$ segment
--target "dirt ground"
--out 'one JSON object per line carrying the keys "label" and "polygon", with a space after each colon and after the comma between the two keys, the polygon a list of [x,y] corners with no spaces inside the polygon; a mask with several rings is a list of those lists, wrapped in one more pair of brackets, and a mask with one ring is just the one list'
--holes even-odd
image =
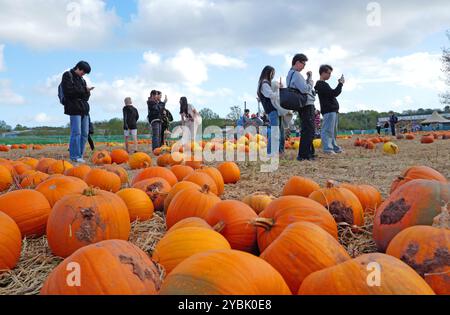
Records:
{"label": "dirt ground", "polygon": [[[283,186],[290,177],[296,175],[312,178],[322,186],[330,179],[340,182],[348,182],[360,184],[371,184],[380,190],[384,198],[388,196],[391,183],[395,177],[408,167],[416,165],[425,165],[434,168],[450,179],[450,140],[439,140],[432,144],[420,144],[419,140],[395,140],[401,151],[396,155],[383,155],[382,144],[378,144],[376,150],[368,150],[353,146],[354,139],[338,141],[346,151],[342,154],[334,156],[325,156],[319,152],[319,158],[312,162],[299,162],[295,160],[296,152],[290,149],[285,157],[280,162],[279,170],[272,173],[260,173],[260,163],[252,162],[239,163],[241,171],[241,181],[235,185],[226,185],[224,199],[240,199],[249,194],[259,191],[270,193],[276,197],[280,196]],[[50,272],[62,259],[53,256],[48,247],[45,237],[40,238],[24,240],[22,254],[19,265],[12,271],[0,275],[0,295],[7,294],[38,294],[43,283]],[[151,221],[133,224],[130,241],[137,245],[147,253],[151,254],[158,240],[164,235],[166,229],[163,216],[157,213]],[[354,258],[363,253],[376,251],[371,235],[373,217],[366,215],[366,224],[360,233],[356,234],[348,227],[343,226],[339,227],[340,241]],[[6,153],[0,152],[0,158],[6,158],[15,159],[23,156],[40,157],[50,157],[68,160],[68,153],[64,147],[46,147],[43,151],[17,150]],[[142,145],[139,149],[148,152],[149,148]],[[130,180],[137,171],[130,172]]]}

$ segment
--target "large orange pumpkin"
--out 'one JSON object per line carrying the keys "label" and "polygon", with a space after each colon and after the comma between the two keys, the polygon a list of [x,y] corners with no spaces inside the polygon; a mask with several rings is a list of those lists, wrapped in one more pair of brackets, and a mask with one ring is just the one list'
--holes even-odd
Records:
{"label": "large orange pumpkin", "polygon": [[44,195],[36,190],[18,190],[6,193],[7,194],[0,195],[0,210],[12,218],[18,225],[22,235],[22,237],[39,237],[44,235],[48,217],[51,211],[51,207],[48,201]]}
{"label": "large orange pumpkin", "polygon": [[314,192],[309,197],[309,198],[319,203],[328,209],[338,223],[341,222],[345,222],[352,225],[362,226],[364,223],[364,217],[363,208],[359,200],[356,195],[346,188],[338,187],[334,181],[327,181],[327,187]]}
{"label": "large orange pumpkin", "polygon": [[198,170],[193,173],[185,177],[184,181],[187,181],[195,183],[202,187],[205,185],[207,185],[212,193],[219,195],[219,191],[215,181],[210,175],[206,173],[200,172],[200,170]]}
{"label": "large orange pumpkin", "polygon": [[129,157],[128,163],[131,169],[140,169],[144,168],[151,167],[152,163],[152,159],[151,158],[148,154],[142,152],[138,152],[133,154]]}
{"label": "large orange pumpkin", "polygon": [[184,165],[175,165],[170,168],[170,169],[175,175],[177,177],[178,181],[182,181],[185,177],[193,173],[194,173],[194,169],[192,167]]}
{"label": "large orange pumpkin", "polygon": [[99,165],[110,164],[112,163],[112,159],[108,151],[104,150],[102,150],[94,153],[91,159],[93,164]]}
{"label": "large orange pumpkin", "polygon": [[214,181],[217,187],[218,191],[218,196],[219,196],[223,195],[224,191],[224,181],[222,176],[220,172],[217,168],[211,167],[204,167],[200,169],[199,168],[198,172],[202,172],[209,175]]}
{"label": "large orange pumpkin", "polygon": [[390,241],[401,231],[411,226],[418,225],[433,225],[433,219],[441,213],[442,209],[441,205],[449,202],[450,198],[450,185],[441,183],[433,180],[423,180],[419,179],[408,182],[393,192],[380,206],[377,210],[374,221],[373,234],[374,239],[380,251],[385,251],[388,246]]}
{"label": "large orange pumpkin", "polygon": [[434,295],[433,291],[423,279],[411,268],[400,260],[394,257],[384,254],[376,253],[374,254],[366,254],[340,264],[310,274],[303,282],[298,293],[301,295],[417,295]]}
{"label": "large orange pumpkin", "polygon": [[1,271],[13,269],[17,264],[19,260],[20,256],[22,243],[22,239],[21,234],[19,228],[13,219],[4,213],[0,211],[0,275]]}
{"label": "large orange pumpkin", "polygon": [[114,149],[116,150],[112,150],[111,155],[112,163],[120,164],[127,163],[129,159],[129,155],[128,152],[122,149]]}
{"label": "large orange pumpkin", "polygon": [[309,274],[338,264],[351,259],[345,249],[327,232],[315,224],[308,222],[297,222],[288,226],[276,240],[268,247],[264,251],[260,257],[270,263],[274,268],[278,270],[283,277],[290,288],[293,294],[297,294],[300,286],[303,281]]}
{"label": "large orange pumpkin", "polygon": [[156,211],[163,211],[165,198],[166,198],[172,187],[164,178],[157,177],[153,177],[142,181],[140,181],[133,185],[133,188],[139,189],[145,192],[150,198],[153,204]]}
{"label": "large orange pumpkin", "polygon": [[90,186],[115,193],[121,189],[121,181],[120,177],[116,174],[102,169],[93,169],[85,176],[84,181]]}
{"label": "large orange pumpkin", "polygon": [[168,181],[171,186],[175,185],[178,181],[176,176],[169,169],[161,167],[150,167],[141,171],[134,177],[131,185],[133,185],[140,181],[148,179],[155,177],[158,177],[163,178]]}
{"label": "large orange pumpkin", "polygon": [[311,179],[298,176],[292,176],[288,181],[283,188],[282,195],[285,196],[291,195],[300,196],[308,198],[311,194],[311,193],[320,189],[320,186],[316,182]]}
{"label": "large orange pumpkin", "polygon": [[[150,295],[157,294],[161,284],[160,276],[154,262],[148,257],[146,253],[134,245],[128,242],[120,240],[107,240],[81,248],[74,253],[54,269],[45,282],[40,295]],[[70,277],[70,275],[75,275],[79,276],[79,286],[75,277]]]}
{"label": "large orange pumpkin", "polygon": [[46,197],[49,202],[50,206],[53,207],[55,203],[67,195],[72,194],[81,194],[88,186],[85,182],[77,178],[73,177],[62,176],[49,179],[41,183],[36,187],[36,191],[40,192]]}
{"label": "large orange pumpkin", "polygon": [[1,165],[0,166],[0,192],[2,192],[10,188],[13,183],[13,178],[11,172],[5,167]]}
{"label": "large orange pumpkin", "polygon": [[344,183],[339,186],[349,190],[355,194],[360,202],[362,206],[364,211],[367,211],[373,214],[377,208],[382,202],[382,198],[381,194],[378,189],[370,185],[353,185],[348,183]]}
{"label": "large orange pumpkin", "polygon": [[240,179],[240,170],[237,164],[233,162],[222,162],[218,167],[218,169],[222,175],[225,184],[233,184],[237,183]]}
{"label": "large orange pumpkin", "polygon": [[25,175],[22,178],[20,185],[22,189],[29,189],[27,188],[33,189],[39,185],[39,184],[48,179],[50,175],[43,173],[39,171],[32,171],[32,172]]}
{"label": "large orange pumpkin", "polygon": [[116,193],[126,204],[129,212],[131,222],[137,221],[145,221],[149,220],[153,217],[154,211],[154,207],[152,202],[149,196],[143,191],[139,189],[133,188],[128,188],[120,191]]}
{"label": "large orange pumpkin", "polygon": [[180,181],[173,186],[167,195],[164,201],[164,211],[166,215],[169,206],[172,200],[178,192],[190,188],[195,188],[200,189],[202,188],[198,185],[192,182],[184,181]]}
{"label": "large orange pumpkin", "polygon": [[274,197],[265,193],[261,192],[256,192],[243,198],[242,201],[243,202],[248,205],[258,214],[260,214],[274,199]]}
{"label": "large orange pumpkin", "polygon": [[72,164],[68,162],[63,160],[60,160],[50,165],[48,169],[48,174],[52,175],[55,174],[64,174],[66,170],[73,168],[73,166]]}
{"label": "large orange pumpkin", "polygon": [[442,183],[447,183],[447,179],[441,173],[430,167],[424,166],[414,166],[407,169],[399,176],[392,182],[390,193],[394,192],[397,189],[411,180],[420,179],[436,180]]}
{"label": "large orange pumpkin", "polygon": [[36,167],[36,170],[44,173],[48,173],[48,172],[50,165],[57,162],[57,160],[52,158],[41,158],[38,163]]}
{"label": "large orange pumpkin", "polygon": [[310,199],[297,196],[284,196],[273,201],[259,216],[253,223],[258,227],[257,234],[258,245],[261,253],[278,237],[289,224],[300,221],[307,221],[318,225],[326,231],[336,239],[338,238],[337,225],[332,215],[320,204]]}
{"label": "large orange pumpkin", "polygon": [[87,165],[83,164],[83,165],[76,166],[72,168],[65,171],[64,175],[74,177],[76,177],[83,180],[86,176],[91,170],[91,168]]}
{"label": "large orange pumpkin", "polygon": [[105,165],[100,168],[116,174],[117,175],[118,175],[121,180],[121,184],[123,185],[128,184],[129,179],[128,176],[128,172],[122,167],[115,164],[111,165]]}
{"label": "large orange pumpkin", "polygon": [[194,188],[185,189],[177,193],[170,203],[167,211],[166,222],[167,227],[170,228],[175,224],[181,220],[190,217],[199,217],[205,219],[209,210],[216,204],[222,201],[216,195],[209,191],[209,187],[205,186],[200,189]]}
{"label": "large orange pumpkin", "polygon": [[412,268],[427,281],[436,294],[450,295],[450,230],[445,228],[440,228],[429,226],[413,226],[402,231],[393,238],[388,247],[386,253],[400,259]]}
{"label": "large orange pumpkin", "polygon": [[157,244],[153,252],[152,259],[164,267],[167,274],[168,274],[179,264],[186,259],[195,254],[212,250],[222,250],[231,249],[230,245],[227,240],[220,234],[212,229],[208,229],[195,227],[188,227],[186,228],[177,229],[165,235]]}
{"label": "large orange pumpkin", "polygon": [[61,257],[67,257],[73,253],[79,248],[108,239],[118,239],[127,240],[129,236],[131,225],[127,206],[121,198],[110,192],[90,188],[85,190],[82,194],[72,194],[65,197],[56,203],[49,217],[47,227],[47,234],[49,246],[54,254]]}
{"label": "large orange pumpkin", "polygon": [[213,229],[204,219],[196,217],[190,217],[180,221],[171,227],[167,232],[168,233],[184,228],[204,228],[212,230]]}

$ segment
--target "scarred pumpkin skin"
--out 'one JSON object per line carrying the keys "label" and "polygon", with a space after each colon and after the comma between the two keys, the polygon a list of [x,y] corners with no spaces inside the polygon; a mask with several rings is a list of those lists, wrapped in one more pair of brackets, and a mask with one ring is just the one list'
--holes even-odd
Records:
{"label": "scarred pumpkin skin", "polygon": [[312,192],[319,190],[320,186],[316,182],[311,179],[303,177],[297,176],[292,176],[285,185],[283,189],[282,194],[284,196],[294,195],[308,198]]}
{"label": "scarred pumpkin skin", "polygon": [[[153,295],[157,294],[161,284],[160,276],[154,262],[140,249],[134,245],[126,241],[120,240],[107,240],[81,248],[67,258],[53,270],[46,280],[43,287],[40,292],[41,295]],[[70,272],[77,272],[79,269],[80,285],[70,285],[67,280]]]}
{"label": "scarred pumpkin skin", "polygon": [[[298,293],[300,295],[434,295],[433,291],[429,286],[414,270],[397,258],[388,255],[377,253],[372,254],[366,254],[345,262],[310,274],[303,282]],[[379,284],[375,282],[375,276],[371,278],[370,274],[375,271],[376,266],[380,266],[381,280]],[[373,285],[369,285],[370,281],[374,281]]]}
{"label": "scarred pumpkin skin", "polygon": [[166,234],[158,243],[153,252],[152,259],[164,267],[167,275],[179,264],[186,259],[195,254],[212,250],[231,249],[230,245],[226,239],[219,233],[211,229],[200,228],[196,227],[188,227],[184,228],[178,229]]}
{"label": "scarred pumpkin skin", "polygon": [[112,159],[108,151],[104,150],[100,151],[98,151],[93,154],[92,159],[92,163],[96,164],[97,165],[111,164],[112,163]]}
{"label": "scarred pumpkin skin", "polygon": [[440,228],[429,226],[414,226],[406,229],[395,236],[388,246],[386,253],[400,259],[412,268],[427,281],[436,294],[445,295],[450,295],[450,230],[444,228]]}
{"label": "scarred pumpkin skin", "polygon": [[130,218],[127,207],[123,200],[115,194],[106,191],[91,189],[86,190],[81,194],[73,194],[65,197],[56,203],[48,219],[47,230],[48,243],[53,253],[57,256],[65,258],[69,256],[77,250],[82,247],[105,240],[112,239],[118,239],[127,240],[131,229]]}
{"label": "scarred pumpkin skin", "polygon": [[181,263],[168,275],[163,284],[160,291],[160,295],[291,295],[290,291],[283,278],[272,266],[262,259],[245,252],[233,250],[214,250],[207,252],[196,254],[188,258]]}
{"label": "scarred pumpkin skin", "polygon": [[411,180],[420,179],[436,180],[442,183],[447,183],[447,179],[441,173],[437,171],[432,168],[425,166],[414,166],[407,169],[399,176],[392,182],[390,193],[393,193],[397,189]]}
{"label": "scarred pumpkin skin", "polygon": [[153,204],[155,211],[164,211],[164,205],[165,199],[172,188],[170,184],[163,178],[158,177],[154,177],[141,181],[140,181],[133,185],[133,188],[139,189],[145,192],[150,198]]}
{"label": "scarred pumpkin skin", "polygon": [[284,196],[273,201],[264,211],[260,213],[259,218],[255,219],[252,223],[258,227],[257,232],[257,242],[261,253],[278,237],[289,224],[300,221],[307,221],[318,225],[326,231],[336,239],[338,238],[337,225],[333,217],[324,206],[310,199],[297,196]]}
{"label": "scarred pumpkin skin", "polygon": [[20,257],[22,243],[22,239],[21,234],[19,228],[13,219],[4,213],[0,211],[0,275],[3,270],[8,270],[12,269],[16,266],[19,261]]}
{"label": "scarred pumpkin skin", "polygon": [[297,294],[300,286],[304,279],[311,273],[333,266],[351,259],[345,249],[327,232],[315,224],[308,222],[296,222],[288,226],[276,240],[267,247],[260,257],[270,263],[274,268],[278,270],[283,277],[290,288],[293,294]]}
{"label": "scarred pumpkin skin", "polygon": [[179,229],[192,227],[190,228],[204,228],[212,230],[213,229],[204,219],[196,217],[190,217],[180,221],[171,227],[167,232],[168,233],[178,230]]}
{"label": "scarred pumpkin skin", "polygon": [[441,205],[449,202],[450,191],[449,184],[443,184],[437,181],[431,180],[414,180],[407,183],[396,190],[383,202],[377,210],[375,215],[373,231],[373,237],[380,251],[384,252],[388,246],[390,241],[401,231],[411,226],[418,225],[432,225],[435,217],[440,214],[442,210]]}

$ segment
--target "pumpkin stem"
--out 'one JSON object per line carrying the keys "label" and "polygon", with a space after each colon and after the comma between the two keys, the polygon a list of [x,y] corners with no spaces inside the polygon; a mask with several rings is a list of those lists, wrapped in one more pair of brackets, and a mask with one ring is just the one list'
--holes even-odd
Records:
{"label": "pumpkin stem", "polygon": [[270,218],[256,218],[249,223],[255,226],[255,227],[259,227],[263,228],[267,231],[269,231],[273,227],[275,223],[274,219]]}
{"label": "pumpkin stem", "polygon": [[448,229],[450,229],[450,214],[448,208],[450,204],[450,203],[446,203],[448,204],[444,204],[441,208],[442,209],[440,214],[433,219],[433,227]]}
{"label": "pumpkin stem", "polygon": [[224,230],[225,226],[226,226],[224,221],[219,221],[213,228],[213,230],[219,233],[220,233]]}
{"label": "pumpkin stem", "polygon": [[209,185],[206,184],[202,186],[201,191],[203,193],[208,194],[210,191],[210,189]]}
{"label": "pumpkin stem", "polygon": [[83,195],[86,196],[91,197],[96,195],[95,190],[96,189],[92,186],[89,187],[83,191]]}
{"label": "pumpkin stem", "polygon": [[332,180],[327,180],[326,184],[326,188],[332,188],[337,186],[340,184],[336,181]]}

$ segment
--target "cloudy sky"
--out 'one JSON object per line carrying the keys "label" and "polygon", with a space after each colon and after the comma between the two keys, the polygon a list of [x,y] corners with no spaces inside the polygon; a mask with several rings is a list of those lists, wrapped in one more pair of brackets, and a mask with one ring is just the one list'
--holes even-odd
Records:
{"label": "cloudy sky", "polygon": [[60,126],[69,121],[57,99],[57,88],[63,72],[72,67],[80,60],[87,60],[94,69],[87,79],[89,84],[96,87],[91,98],[91,115],[96,121],[120,116],[124,97],[131,96],[142,117],[146,116],[146,100],[151,89],[159,89],[169,96],[169,108],[176,114],[179,110],[178,100],[184,94],[197,109],[207,107],[224,117],[229,111],[230,106],[241,105],[246,101],[252,111],[257,111],[256,84],[262,68],[268,64],[275,67],[277,78],[286,76],[293,54],[303,52],[310,58],[305,70],[312,70],[317,80],[319,64],[326,63],[333,65],[335,70],[330,82],[334,86],[341,74],[345,74],[347,82],[340,100],[343,112],[367,109],[382,111],[424,108],[440,108],[438,94],[445,90],[440,59],[442,46],[449,45],[445,30],[450,29],[450,2],[446,0],[377,1],[371,1],[224,0],[0,0],[0,119],[13,126],[20,123],[29,126],[45,125]]}

